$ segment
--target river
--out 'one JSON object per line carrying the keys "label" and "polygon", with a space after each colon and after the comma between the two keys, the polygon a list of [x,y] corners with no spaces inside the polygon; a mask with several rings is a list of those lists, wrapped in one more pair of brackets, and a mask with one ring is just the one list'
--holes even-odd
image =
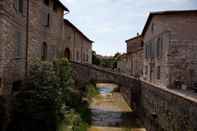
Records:
{"label": "river", "polygon": [[92,117],[91,126],[88,130],[89,131],[146,131],[141,124],[140,120],[134,115],[133,116],[132,110],[128,105],[121,94],[117,91],[118,87],[118,86],[114,84],[100,83],[97,86],[99,91],[99,95],[95,96],[90,104],[90,108],[92,113]]}

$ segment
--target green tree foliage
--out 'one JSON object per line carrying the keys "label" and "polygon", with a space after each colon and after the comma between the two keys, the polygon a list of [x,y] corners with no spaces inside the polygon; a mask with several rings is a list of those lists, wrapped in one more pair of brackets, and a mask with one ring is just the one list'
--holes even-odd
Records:
{"label": "green tree foliage", "polygon": [[73,82],[71,72],[71,68],[69,62],[65,59],[55,61],[54,63],[43,62],[41,61],[36,61],[30,68],[29,76],[26,81],[24,90],[20,91],[15,97],[15,104],[14,117],[13,121],[10,125],[10,130],[15,131],[41,131],[45,130],[50,131],[56,131],[58,127],[59,122],[64,120],[64,114],[67,108],[66,101],[72,97],[70,92],[71,92],[73,86]]}
{"label": "green tree foliage", "polygon": [[[57,60],[51,63],[45,61],[41,61],[37,60],[30,66],[28,78],[25,80],[24,87],[19,91],[14,93],[13,99],[12,103],[13,107],[12,113],[9,125],[7,131],[69,131],[86,131],[88,124],[86,123],[90,122],[91,114],[89,108],[88,102],[81,98],[88,96],[86,95],[89,94],[89,95],[95,94],[95,86],[88,85],[89,89],[84,91],[89,93],[82,93],[78,88],[75,88],[75,84],[72,78],[72,69],[70,64],[67,59],[63,59]],[[1,111],[0,109],[0,114],[2,114]]]}

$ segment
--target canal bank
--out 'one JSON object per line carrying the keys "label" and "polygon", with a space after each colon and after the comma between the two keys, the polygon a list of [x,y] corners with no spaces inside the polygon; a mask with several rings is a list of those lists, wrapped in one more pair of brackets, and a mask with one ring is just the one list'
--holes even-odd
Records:
{"label": "canal bank", "polygon": [[91,119],[91,125],[88,131],[145,131],[139,119],[133,112],[132,108],[129,107],[129,106],[120,93],[117,85],[108,83],[98,83],[97,86],[99,93],[98,95],[93,98],[90,104],[90,109],[92,114]]}

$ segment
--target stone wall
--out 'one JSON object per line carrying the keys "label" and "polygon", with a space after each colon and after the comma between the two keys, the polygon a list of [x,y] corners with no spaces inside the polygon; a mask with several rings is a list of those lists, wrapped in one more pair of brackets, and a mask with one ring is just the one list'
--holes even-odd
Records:
{"label": "stone wall", "polygon": [[[6,0],[2,1],[1,2],[2,8],[0,8],[0,36],[0,74],[1,82],[0,95],[6,95],[11,92],[13,82],[23,79],[25,72],[25,50],[26,32],[25,34],[26,28],[25,29],[26,23],[26,0],[24,0],[23,12],[22,13],[18,12],[17,11],[14,7],[15,7],[15,1],[11,0]],[[21,35],[20,40],[20,56],[16,56],[17,48],[17,35],[20,31]]]}
{"label": "stone wall", "polygon": [[174,90],[166,88],[161,88],[146,82],[138,80],[132,77],[122,74],[108,71],[102,68],[90,65],[85,65],[74,63],[72,63],[73,67],[73,75],[76,81],[84,83],[90,80],[94,80],[97,82],[112,82],[117,84],[120,86],[120,90],[125,99],[131,107],[135,109],[135,111],[140,117],[148,131],[197,131],[197,126],[196,122],[197,120],[197,100],[184,94],[184,92],[180,93],[179,90]]}
{"label": "stone wall", "polygon": [[[196,69],[197,61],[196,55],[197,41],[197,35],[196,37],[197,30],[192,28],[197,27],[197,17],[196,12],[183,12],[176,13],[171,13],[161,14],[153,13],[151,18],[148,20],[149,22],[146,30],[144,34],[144,41],[145,45],[144,48],[146,52],[152,52],[152,56],[145,57],[144,66],[144,78],[149,81],[160,86],[168,87],[172,88],[173,87],[180,88],[176,86],[175,82],[178,81],[182,84],[182,88],[187,88],[191,87],[194,82],[197,83],[197,73]],[[148,51],[146,50],[148,46],[152,48]]]}
{"label": "stone wall", "polygon": [[92,41],[87,38],[76,26],[69,21],[65,19],[64,22],[64,42],[62,46],[63,47],[62,50],[69,49],[70,59],[72,61],[82,63],[87,63],[91,64],[92,62]]}
{"label": "stone wall", "polygon": [[144,118],[144,123],[147,129],[151,131],[196,131],[197,129],[197,123],[196,125],[197,117],[197,100],[193,98],[188,98],[188,96],[180,93],[177,91],[164,88],[160,88],[153,85],[142,82],[141,85],[141,93],[140,102],[139,111],[138,111],[143,121]]}
{"label": "stone wall", "polygon": [[[59,55],[59,50],[58,50],[60,43],[63,43],[63,12],[64,12],[63,8],[59,7],[58,7],[57,11],[54,11],[53,6],[54,2],[53,0],[49,0],[49,5],[45,5],[43,1],[31,0],[30,1],[30,8],[29,19],[30,17],[29,24],[29,38],[28,57],[29,62],[31,65],[32,60],[37,58],[41,60],[42,48],[43,43],[46,43],[47,47],[47,53],[46,60],[50,61],[58,57],[57,55]],[[49,25],[47,26],[45,25],[47,20],[48,14],[49,16]]]}

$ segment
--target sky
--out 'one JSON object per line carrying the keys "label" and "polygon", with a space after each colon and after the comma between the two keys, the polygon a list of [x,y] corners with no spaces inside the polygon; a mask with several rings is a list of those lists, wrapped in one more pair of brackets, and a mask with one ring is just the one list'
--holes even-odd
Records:
{"label": "sky", "polygon": [[69,14],[65,15],[65,18],[71,21],[75,25],[89,38],[94,41],[93,45],[93,49],[99,54],[108,56],[113,55],[117,52],[121,53],[126,52],[126,45],[125,40],[136,36],[137,32],[141,33],[143,29],[147,19],[149,12],[155,11],[174,10],[180,10],[197,9],[197,0],[59,0],[70,10]]}

